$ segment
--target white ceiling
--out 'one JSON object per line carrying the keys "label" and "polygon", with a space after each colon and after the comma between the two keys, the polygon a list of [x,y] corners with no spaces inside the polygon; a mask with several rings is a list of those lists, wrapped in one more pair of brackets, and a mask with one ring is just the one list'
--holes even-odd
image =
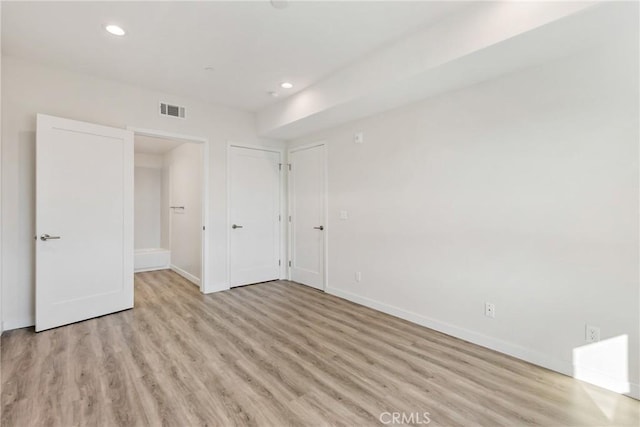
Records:
{"label": "white ceiling", "polygon": [[184,141],[151,137],[140,135],[135,135],[134,140],[134,149],[135,153],[156,154],[163,154],[185,143]]}
{"label": "white ceiling", "polygon": [[[259,135],[273,139],[291,140],[446,92],[455,90],[591,49],[614,49],[629,57],[627,62],[637,61],[638,43],[638,15],[640,8],[636,2],[479,2],[439,21],[346,67],[295,95],[256,113],[256,121]],[[618,60],[614,67],[628,67],[625,61]]]}
{"label": "white ceiling", "polygon": [[[356,60],[465,6],[464,2],[291,2],[286,9],[274,9],[267,0],[251,2],[2,2],[2,49],[5,54],[79,71],[98,76],[251,111],[256,111],[299,91]],[[108,23],[119,24],[129,33],[122,39],[105,33],[103,26]],[[280,89],[279,83],[283,81],[292,81],[296,86],[291,90]],[[282,96],[276,99],[268,95],[267,91],[278,91]],[[207,66],[215,67],[213,71],[204,71]]]}

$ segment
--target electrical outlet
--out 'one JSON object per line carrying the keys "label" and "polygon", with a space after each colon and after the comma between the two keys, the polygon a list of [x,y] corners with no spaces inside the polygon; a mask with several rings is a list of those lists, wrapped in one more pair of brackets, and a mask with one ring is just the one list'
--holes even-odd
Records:
{"label": "electrical outlet", "polygon": [[585,341],[588,343],[596,342],[600,341],[600,329],[601,328],[587,324],[585,326]]}
{"label": "electrical outlet", "polygon": [[487,302],[485,304],[485,316],[493,318],[495,318],[495,304]]}
{"label": "electrical outlet", "polygon": [[361,282],[362,278],[362,276],[361,272],[355,272],[355,279],[357,282]]}

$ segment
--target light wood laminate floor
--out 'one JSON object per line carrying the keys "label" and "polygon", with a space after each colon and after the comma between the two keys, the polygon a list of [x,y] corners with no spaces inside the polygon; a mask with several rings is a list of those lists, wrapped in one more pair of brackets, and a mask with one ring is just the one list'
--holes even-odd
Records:
{"label": "light wood laminate floor", "polygon": [[391,419],[393,412],[405,413],[405,421],[430,422],[428,426],[638,426],[640,422],[640,403],[515,359],[293,283],[281,281],[248,286],[206,296],[175,273],[164,271],[136,274],[135,309],[36,334],[30,328],[6,332],[2,339],[1,394],[2,426],[124,426],[271,425],[276,426],[375,425]]}

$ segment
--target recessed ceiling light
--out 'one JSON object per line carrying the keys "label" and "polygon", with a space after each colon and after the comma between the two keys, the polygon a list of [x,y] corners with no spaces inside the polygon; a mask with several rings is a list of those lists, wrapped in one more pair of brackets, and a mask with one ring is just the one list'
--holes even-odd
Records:
{"label": "recessed ceiling light", "polygon": [[122,28],[116,25],[110,24],[105,27],[106,31],[114,35],[119,36],[123,36],[127,33]]}
{"label": "recessed ceiling light", "polygon": [[212,66],[208,66],[204,67],[204,70],[207,71],[213,71],[214,69],[214,67]]}
{"label": "recessed ceiling light", "polygon": [[276,92],[274,91],[271,91],[267,92],[270,96],[275,98],[279,96],[280,95]]}
{"label": "recessed ceiling light", "polygon": [[289,82],[282,82],[280,86],[285,89],[289,89],[293,88],[293,84]]}

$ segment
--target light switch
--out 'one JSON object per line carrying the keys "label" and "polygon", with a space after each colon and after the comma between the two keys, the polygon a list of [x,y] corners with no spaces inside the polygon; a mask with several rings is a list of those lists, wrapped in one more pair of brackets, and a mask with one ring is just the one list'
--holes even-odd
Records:
{"label": "light switch", "polygon": [[348,212],[346,210],[342,210],[341,212],[340,210],[340,219],[343,220],[347,220],[348,218]]}
{"label": "light switch", "polygon": [[364,142],[364,137],[363,132],[359,132],[354,134],[354,142],[356,143],[360,143],[360,144]]}

